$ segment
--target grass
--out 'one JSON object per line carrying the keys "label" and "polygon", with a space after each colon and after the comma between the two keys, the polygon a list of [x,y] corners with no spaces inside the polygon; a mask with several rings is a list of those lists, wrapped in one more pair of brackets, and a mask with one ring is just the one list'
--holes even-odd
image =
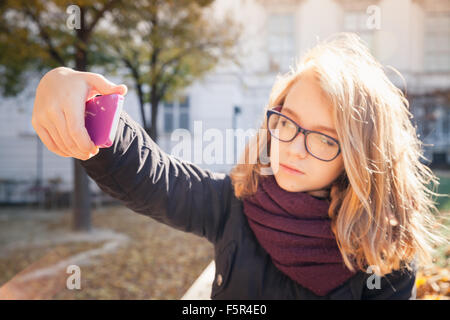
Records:
{"label": "grass", "polygon": [[439,178],[439,183],[440,183],[437,189],[437,193],[443,194],[448,196],[440,196],[434,201],[438,202],[437,207],[439,211],[443,212],[450,211],[450,197],[447,195],[450,195],[450,177],[445,177],[441,175],[437,175]]}
{"label": "grass", "polygon": [[[445,243],[440,246],[435,248],[436,250],[433,256],[434,264],[432,268],[423,269],[419,270],[416,278],[417,294],[417,299],[435,300],[439,300],[443,299],[448,300],[450,297],[450,285],[448,277],[450,254],[450,247],[448,243]],[[450,223],[447,215],[450,213],[450,197],[448,196],[450,193],[450,175],[446,172],[441,173],[435,173],[439,180],[439,184],[434,192],[444,195],[443,196],[434,197],[435,204],[440,213],[439,221],[442,223],[442,234],[448,239],[450,235]]]}
{"label": "grass", "polygon": [[[440,174],[436,174],[439,179],[439,185],[437,188],[436,193],[442,194],[447,196],[440,196],[435,198],[437,208],[441,214],[440,218],[439,218],[443,225],[444,230],[443,235],[448,238],[450,235],[450,219],[447,217],[450,212],[450,177]],[[438,248],[437,247],[436,264],[442,267],[447,267],[447,257],[449,250],[449,244],[445,244]]]}

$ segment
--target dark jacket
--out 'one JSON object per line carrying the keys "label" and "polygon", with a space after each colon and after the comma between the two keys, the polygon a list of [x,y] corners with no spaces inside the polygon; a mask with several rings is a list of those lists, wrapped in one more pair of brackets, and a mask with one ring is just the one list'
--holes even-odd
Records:
{"label": "dark jacket", "polygon": [[229,175],[204,169],[195,164],[164,152],[126,112],[122,111],[113,145],[108,148],[102,148],[98,154],[90,159],[81,162],[87,173],[103,191],[122,202],[125,206],[138,213],[145,215],[179,230],[190,232],[207,239],[214,245],[216,270],[211,296],[213,299],[415,299],[415,269],[411,272],[404,269],[392,273],[381,278],[379,289],[367,285],[368,280],[374,284],[374,275],[360,272],[324,297],[317,296],[288,277],[276,268],[267,252],[261,247],[251,229],[243,212],[243,202],[235,197]]}

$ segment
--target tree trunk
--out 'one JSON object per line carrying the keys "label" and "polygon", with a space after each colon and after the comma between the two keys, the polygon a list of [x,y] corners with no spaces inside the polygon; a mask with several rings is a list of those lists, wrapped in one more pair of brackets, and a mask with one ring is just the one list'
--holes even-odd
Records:
{"label": "tree trunk", "polygon": [[147,123],[145,113],[145,109],[144,94],[142,89],[142,85],[138,84],[137,83],[136,87],[139,101],[141,114],[143,127],[145,128],[147,127]]}
{"label": "tree trunk", "polygon": [[156,90],[156,86],[153,85],[151,91],[150,99],[151,107],[151,126],[148,131],[149,134],[153,141],[157,142],[157,115],[159,100]]}
{"label": "tree trunk", "polygon": [[73,206],[73,229],[77,231],[87,231],[91,230],[91,196],[89,186],[89,182],[88,177],[83,167],[82,167],[79,159],[74,159],[74,185]]}
{"label": "tree trunk", "polygon": [[[73,199],[73,229],[77,231],[87,231],[91,230],[91,197],[88,177],[84,169],[81,165],[81,160],[77,159],[74,159],[74,190]],[[77,38],[81,46],[76,46],[76,71],[87,71],[87,58],[86,47],[82,46],[86,44],[87,36],[85,32],[85,21],[83,7],[81,10],[81,29],[77,29]]]}
{"label": "tree trunk", "polygon": [[139,102],[142,120],[142,126],[146,132],[146,133],[150,135],[150,128],[147,122],[145,110],[145,99],[144,94],[143,87],[141,83],[141,78],[139,72],[139,67],[134,66],[132,62],[128,59],[126,58],[122,58],[122,60],[129,69],[135,82],[135,87]]}

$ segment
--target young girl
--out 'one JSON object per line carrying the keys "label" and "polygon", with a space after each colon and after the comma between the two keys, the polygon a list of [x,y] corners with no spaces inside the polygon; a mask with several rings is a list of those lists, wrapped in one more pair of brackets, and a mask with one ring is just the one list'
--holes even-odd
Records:
{"label": "young girl", "polygon": [[103,191],[120,200],[129,208],[175,228],[204,237],[214,244],[216,269],[211,295],[211,299],[415,299],[415,274],[418,263],[430,264],[432,245],[443,239],[431,231],[435,221],[432,213],[435,208],[426,184],[437,181],[431,170],[420,162],[422,155],[421,144],[411,123],[408,102],[401,91],[394,86],[357,36],[350,34],[340,34],[314,46],[298,63],[295,69],[277,79],[264,112],[261,128],[247,146],[238,164],[227,174],[213,172],[164,152],[126,112],[122,111],[113,146],[99,150],[91,144],[83,123],[84,101],[94,94],[126,93],[126,87],[113,85],[100,75],[58,67],[46,74],[38,85],[32,123],[39,136],[50,150],[62,156],[78,158],[88,174]]}

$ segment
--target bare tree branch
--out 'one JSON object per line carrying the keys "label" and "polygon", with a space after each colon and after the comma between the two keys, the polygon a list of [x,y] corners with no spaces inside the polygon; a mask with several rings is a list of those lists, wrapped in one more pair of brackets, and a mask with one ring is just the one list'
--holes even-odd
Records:
{"label": "bare tree branch", "polygon": [[103,8],[97,11],[95,16],[91,23],[87,28],[87,34],[90,35],[92,31],[100,19],[102,18],[106,11],[110,10],[118,1],[116,0],[111,0],[103,6]]}
{"label": "bare tree branch", "polygon": [[53,59],[54,59],[59,63],[62,65],[65,65],[65,62],[61,55],[57,52],[56,48],[54,47],[50,37],[43,27],[38,16],[33,13],[29,6],[25,6],[24,13],[28,16],[34,21],[38,28],[40,34],[43,40],[44,40],[48,47],[49,52]]}

